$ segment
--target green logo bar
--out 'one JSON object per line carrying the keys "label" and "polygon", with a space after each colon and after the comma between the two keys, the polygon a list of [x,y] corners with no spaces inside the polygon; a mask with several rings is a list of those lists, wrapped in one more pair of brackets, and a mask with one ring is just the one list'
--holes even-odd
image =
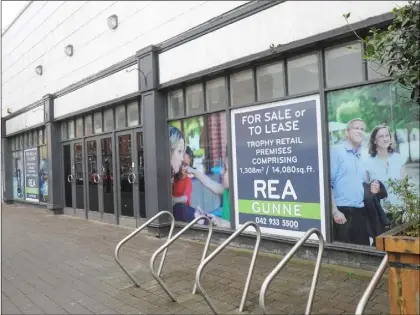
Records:
{"label": "green logo bar", "polygon": [[296,218],[309,219],[320,219],[320,204],[318,203],[285,202],[266,201],[250,200],[238,200],[239,209],[239,213],[246,214],[262,215],[284,217]]}

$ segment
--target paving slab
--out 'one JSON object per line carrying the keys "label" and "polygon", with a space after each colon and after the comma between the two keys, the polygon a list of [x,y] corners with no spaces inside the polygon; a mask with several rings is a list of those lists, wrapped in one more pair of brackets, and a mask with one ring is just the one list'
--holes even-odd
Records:
{"label": "paving slab", "polygon": [[[2,204],[2,314],[212,314],[211,310],[200,294],[191,295],[196,269],[199,264],[204,244],[181,238],[170,247],[161,277],[177,298],[177,302],[172,302],[149,272],[149,260],[154,251],[166,241],[141,233],[126,244],[121,251],[121,260],[140,282],[140,288],[134,286],[126,275],[117,265],[114,259],[114,249],[118,242],[134,229],[62,215],[53,215],[43,209],[21,204],[6,205]],[[202,280],[203,286],[219,310],[225,314],[237,314],[252,252],[248,250],[226,248],[205,269]],[[357,303],[372,277],[373,273],[328,265],[323,265],[313,307],[313,314],[354,314]],[[270,314],[303,314],[313,273],[314,263],[309,261],[292,260],[270,285],[266,301]],[[282,257],[274,255],[259,253],[246,304],[245,314],[262,314],[258,304],[258,296],[262,281]],[[386,279],[382,279],[367,308],[366,314],[388,314],[388,300]],[[216,247],[211,245],[210,252]]]}

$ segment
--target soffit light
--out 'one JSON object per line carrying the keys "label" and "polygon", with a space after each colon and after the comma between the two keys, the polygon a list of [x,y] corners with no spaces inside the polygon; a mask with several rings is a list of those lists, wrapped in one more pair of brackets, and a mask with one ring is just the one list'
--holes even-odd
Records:
{"label": "soffit light", "polygon": [[116,29],[118,26],[118,16],[114,14],[114,15],[109,16],[107,19],[107,23],[109,28],[112,29]]}
{"label": "soffit light", "polygon": [[74,45],[67,45],[64,50],[66,55],[70,57],[71,56],[72,56],[74,51],[73,46]]}
{"label": "soffit light", "polygon": [[38,65],[35,69],[35,71],[38,75],[42,75],[43,71],[43,69],[42,65]]}

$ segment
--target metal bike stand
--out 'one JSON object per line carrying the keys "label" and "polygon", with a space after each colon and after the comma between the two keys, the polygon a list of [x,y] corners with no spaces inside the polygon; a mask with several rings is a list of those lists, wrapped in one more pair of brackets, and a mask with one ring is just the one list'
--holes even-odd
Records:
{"label": "metal bike stand", "polygon": [[[130,273],[122,264],[119,257],[119,253],[122,246],[124,244],[129,240],[136,235],[159,217],[165,214],[170,216],[171,220],[171,225],[170,230],[168,235],[168,239],[172,238],[173,229],[174,231],[175,221],[172,213],[168,211],[162,211],[157,214],[151,218],[141,226],[131,233],[129,235],[119,242],[115,249],[114,256],[115,254],[115,259],[117,263],[121,268],[129,277],[134,283],[138,287],[140,287],[140,284],[137,279],[130,274]],[[160,275],[162,271],[167,252],[167,250],[163,253],[160,265],[158,271],[158,275]]]}
{"label": "metal bike stand", "polygon": [[362,315],[364,312],[368,302],[372,294],[383,275],[387,267],[388,257],[388,255],[385,255],[382,261],[368,286],[361,298],[357,306],[355,314],[358,315]]}
{"label": "metal bike stand", "polygon": [[248,221],[238,230],[234,233],[227,239],[206,258],[199,266],[196,273],[196,284],[210,308],[212,309],[213,313],[217,315],[219,313],[215,307],[212,303],[208,295],[201,285],[201,278],[202,272],[205,266],[211,261],[236,237],[241,233],[249,226],[253,226],[256,231],[256,241],[253,254],[243,293],[239,309],[239,312],[242,312],[244,308],[248,291],[255,265],[256,259],[258,252],[260,244],[261,238],[261,232],[259,227],[256,223],[252,221]]}
{"label": "metal bike stand", "polygon": [[[174,303],[176,300],[174,296],[160,277],[161,276],[154,271],[154,265],[156,258],[161,252],[165,250],[165,254],[170,245],[174,243],[180,236],[188,230],[199,221],[205,219],[209,224],[208,235],[202,255],[201,262],[204,260],[207,254],[211,238],[213,231],[213,223],[210,218],[204,215],[201,215],[192,221],[181,230],[177,234],[171,238],[168,238],[168,241],[157,250],[152,256],[150,260],[150,270],[152,275]],[[196,294],[196,286],[194,283],[192,294]]]}
{"label": "metal bike stand", "polygon": [[266,278],[263,283],[261,289],[259,297],[259,304],[264,314],[268,314],[267,313],[265,305],[265,300],[266,294],[268,287],[274,278],[284,267],[290,260],[296,252],[306,241],[312,234],[317,234],[319,241],[319,248],[312,282],[307,305],[306,308],[305,315],[309,315],[311,311],[314,296],[316,287],[318,280],[321,262],[324,249],[324,239],[321,232],[317,228],[313,228],[308,230],[305,234],[294,246]]}

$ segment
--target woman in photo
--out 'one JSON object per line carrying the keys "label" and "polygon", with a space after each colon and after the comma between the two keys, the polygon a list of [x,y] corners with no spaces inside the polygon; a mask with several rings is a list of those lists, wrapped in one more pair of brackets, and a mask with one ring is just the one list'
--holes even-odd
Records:
{"label": "woman in photo", "polygon": [[183,134],[178,128],[170,126],[169,128],[170,150],[170,154],[171,176],[172,181],[175,175],[179,172],[184,158],[185,148],[185,139]]}
{"label": "woman in photo", "polygon": [[397,196],[393,192],[389,190],[388,180],[401,180],[406,176],[406,172],[405,168],[406,158],[394,150],[392,143],[392,137],[388,126],[384,125],[380,125],[374,128],[370,136],[369,145],[369,156],[366,161],[366,167],[368,175],[368,180],[371,181],[377,180],[383,183],[388,194],[387,198],[381,200],[382,207],[383,207],[386,213],[387,211],[384,201],[386,200],[393,205],[397,205],[401,203]]}

